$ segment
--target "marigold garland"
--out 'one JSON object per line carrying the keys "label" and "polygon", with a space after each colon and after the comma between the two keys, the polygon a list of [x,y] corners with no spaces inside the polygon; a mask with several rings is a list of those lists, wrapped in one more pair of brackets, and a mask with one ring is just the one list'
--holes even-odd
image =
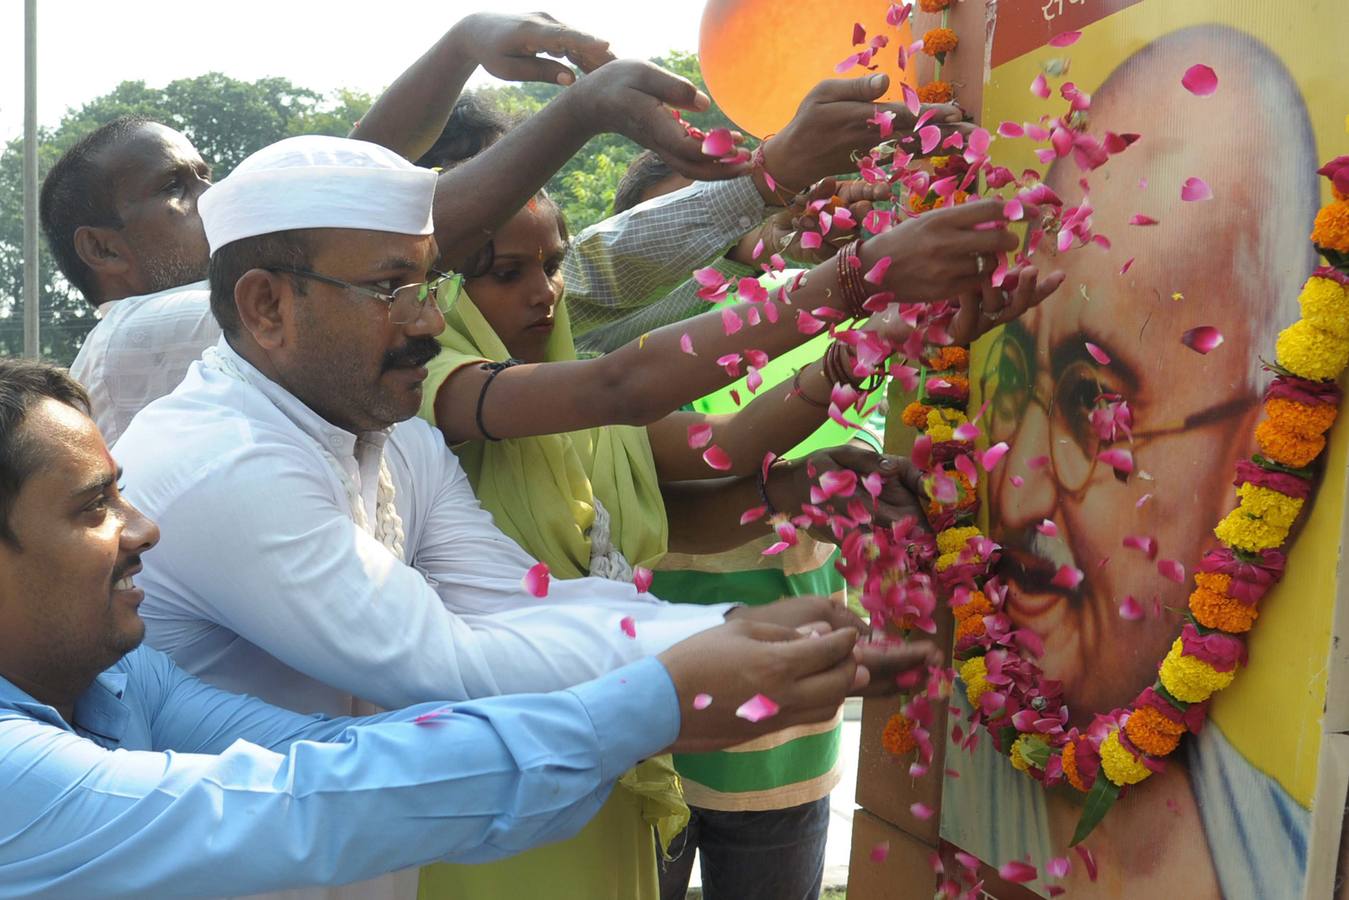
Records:
{"label": "marigold garland", "polygon": [[920,86],[917,91],[920,101],[924,103],[946,103],[952,100],[953,92],[951,84],[945,81],[937,80]]}
{"label": "marigold garland", "polygon": [[1349,201],[1340,200],[1322,208],[1316,217],[1311,239],[1319,248],[1340,253],[1349,253]]}
{"label": "marigold garland", "polygon": [[958,36],[951,28],[939,27],[930,30],[924,34],[922,51],[926,54],[935,57],[942,57],[947,53],[955,50],[959,42]]}
{"label": "marigold garland", "polygon": [[1122,745],[1119,730],[1114,730],[1103,742],[1100,749],[1102,771],[1116,785],[1123,786],[1138,783],[1150,776],[1151,772],[1139,759],[1136,755]]}
{"label": "marigold garland", "polygon": [[932,13],[940,12],[946,10],[950,4],[950,0],[919,0],[919,7],[923,12]]}

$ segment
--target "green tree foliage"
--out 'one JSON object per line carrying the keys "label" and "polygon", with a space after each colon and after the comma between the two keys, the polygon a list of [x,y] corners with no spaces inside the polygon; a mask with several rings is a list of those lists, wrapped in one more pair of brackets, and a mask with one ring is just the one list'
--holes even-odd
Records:
{"label": "green tree foliage", "polygon": [[[51,165],[73,143],[102,124],[122,115],[141,114],[183,132],[213,167],[216,179],[223,177],[247,155],[277,140],[299,134],[345,135],[373,103],[367,94],[343,90],[324,94],[275,77],[246,83],[215,72],[152,88],[139,81],[128,81],[65,115],[56,127],[39,130],[39,178],[44,178]],[[620,135],[597,135],[551,179],[547,188],[562,209],[574,233],[608,216],[618,181],[642,148]],[[22,139],[15,139],[0,154],[0,354],[16,354],[22,351]],[[41,257],[42,355],[68,365],[94,320],[92,307],[59,275],[45,249]],[[537,111],[564,88],[526,82],[478,89],[511,115],[525,117]],[[705,89],[696,54],[673,52],[654,61]],[[704,113],[685,114],[684,119],[702,129],[733,126],[715,106]]]}
{"label": "green tree foliage", "polygon": [[[215,72],[193,78],[177,80],[160,89],[148,88],[144,82],[128,81],[77,109],[70,109],[55,128],[39,129],[39,178],[43,177],[65,150],[100,125],[124,115],[143,115],[184,132],[214,169],[215,177],[222,177],[251,152],[288,136],[310,133],[345,135],[372,103],[370,95],[344,90],[328,95],[294,85],[285,78],[267,78],[252,82],[239,81]],[[18,354],[23,348],[22,304],[23,140],[12,140],[0,155],[0,354]],[[41,255],[40,310],[42,355],[68,365],[94,320],[92,307],[59,275],[46,248]]]}

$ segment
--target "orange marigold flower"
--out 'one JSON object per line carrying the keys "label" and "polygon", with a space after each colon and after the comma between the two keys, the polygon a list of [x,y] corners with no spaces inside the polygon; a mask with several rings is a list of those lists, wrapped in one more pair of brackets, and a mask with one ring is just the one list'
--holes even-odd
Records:
{"label": "orange marigold flower", "polygon": [[1194,579],[1197,585],[1218,594],[1227,596],[1231,581],[1231,575],[1214,572],[1195,572]]}
{"label": "orange marigold flower", "polygon": [[950,0],[919,0],[919,8],[924,12],[933,13],[940,12],[948,8],[950,4]]}
{"label": "orange marigold flower", "polygon": [[958,619],[955,636],[957,641],[967,637],[978,637],[983,635],[986,631],[986,626],[982,617],[972,616]]}
{"label": "orange marigold flower", "polygon": [[1092,786],[1083,782],[1076,764],[1076,743],[1070,740],[1061,749],[1061,763],[1064,774],[1068,782],[1077,790],[1084,793],[1088,792]]}
{"label": "orange marigold flower", "polygon": [[1333,404],[1313,406],[1282,398],[1274,397],[1266,401],[1264,408],[1269,418],[1285,429],[1306,438],[1311,438],[1324,433],[1333,425],[1339,408]]}
{"label": "orange marigold flower", "polygon": [[957,189],[950,198],[940,198],[935,202],[935,207],[939,208],[945,206],[948,202],[952,205],[960,205],[966,202],[970,196],[967,192]]}
{"label": "orange marigold flower", "polygon": [[[930,194],[921,195],[915,192],[909,195],[908,204],[912,212],[919,213],[928,211],[936,207],[941,200]],[[935,198],[929,202],[929,196]]]}
{"label": "orange marigold flower", "polygon": [[1257,426],[1255,435],[1262,453],[1271,460],[1290,467],[1301,468],[1310,464],[1320,453],[1326,442],[1324,435],[1306,437],[1284,427],[1273,419],[1266,419]]}
{"label": "orange marigold flower", "polygon": [[928,414],[932,408],[915,401],[908,404],[902,414],[902,422],[909,427],[919,429],[925,426]]}
{"label": "orange marigold flower", "polygon": [[[954,469],[946,469],[943,473],[957,482],[959,498],[954,506],[955,510],[966,510],[978,505],[978,496],[974,486],[965,475]],[[926,505],[926,512],[929,517],[934,517],[954,507],[948,505],[944,506],[934,500],[929,500]]]}
{"label": "orange marigold flower", "polygon": [[994,610],[991,603],[983,592],[977,590],[970,593],[968,601],[958,606],[953,607],[953,613],[958,620],[971,618],[980,619],[984,616],[992,614]]}
{"label": "orange marigold flower", "polygon": [[902,713],[895,713],[888,720],[883,730],[882,739],[882,746],[890,754],[894,756],[902,756],[914,750],[917,746],[917,741],[913,734],[913,722]]}
{"label": "orange marigold flower", "polygon": [[1132,743],[1139,749],[1152,756],[1163,757],[1175,750],[1185,727],[1174,722],[1158,711],[1149,707],[1142,707],[1131,713],[1125,727],[1126,734]]}
{"label": "orange marigold flower", "polygon": [[958,346],[948,346],[940,348],[925,359],[927,366],[936,371],[967,371],[969,364],[969,354],[966,348]]}
{"label": "orange marigold flower", "polygon": [[923,37],[923,52],[931,56],[935,56],[955,50],[959,42],[956,32],[949,28],[940,27],[929,30]]}
{"label": "orange marigold flower", "polygon": [[[1341,200],[1324,206],[1317,214],[1311,236],[1312,240],[1317,246],[1343,253],[1349,253],[1349,201]],[[919,93],[922,97],[922,88]]]}
{"label": "orange marigold flower", "polygon": [[938,80],[919,87],[917,92],[921,103],[945,103],[950,101],[953,96],[952,87],[950,83]]}
{"label": "orange marigold flower", "polygon": [[1258,609],[1253,605],[1249,605],[1221,593],[1216,592],[1206,587],[1200,586],[1191,594],[1189,602],[1191,611],[1197,621],[1206,628],[1212,628],[1235,634],[1249,631],[1258,615]]}

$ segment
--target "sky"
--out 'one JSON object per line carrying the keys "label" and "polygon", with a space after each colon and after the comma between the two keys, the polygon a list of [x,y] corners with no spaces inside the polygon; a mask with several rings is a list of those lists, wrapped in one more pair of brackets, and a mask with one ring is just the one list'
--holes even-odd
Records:
{"label": "sky", "polygon": [[[452,1],[380,0],[359,3],[348,0],[233,0],[208,4],[179,0],[123,0],[113,3],[84,0],[38,0],[38,123],[54,127],[66,110],[107,92],[123,80],[140,80],[158,88],[175,79],[217,70],[243,81],[278,75],[305,87],[325,92],[343,87],[377,93],[456,21],[475,11],[524,12],[545,9],[559,20],[608,40],[618,56],[651,57],[673,49],[695,51],[703,0],[667,0],[658,6],[662,18],[657,28],[650,3],[639,0],[534,0],[525,4]],[[24,29],[22,0],[0,0],[0,145],[22,134],[24,110]],[[471,84],[493,81],[480,73]]]}

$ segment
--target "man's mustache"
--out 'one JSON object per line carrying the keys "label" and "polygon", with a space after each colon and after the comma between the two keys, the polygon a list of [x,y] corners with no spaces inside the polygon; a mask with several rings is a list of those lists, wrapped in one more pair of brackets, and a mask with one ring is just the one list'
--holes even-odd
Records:
{"label": "man's mustache", "polygon": [[423,366],[439,354],[441,348],[435,338],[423,335],[409,339],[402,347],[386,352],[382,361],[381,372],[404,368],[414,368]]}

